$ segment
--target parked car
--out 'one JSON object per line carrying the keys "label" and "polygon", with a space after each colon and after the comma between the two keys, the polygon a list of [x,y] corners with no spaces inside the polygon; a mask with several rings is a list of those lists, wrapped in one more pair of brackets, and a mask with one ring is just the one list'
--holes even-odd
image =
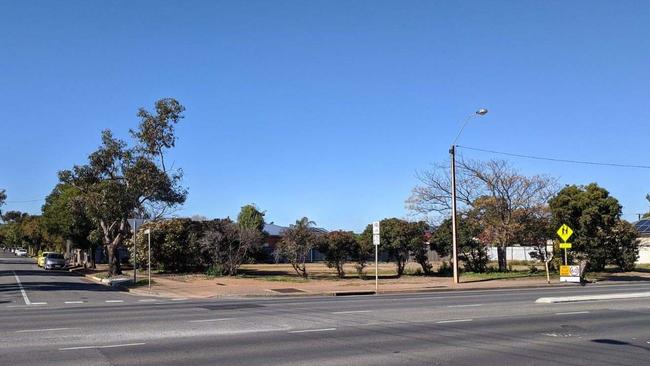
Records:
{"label": "parked car", "polygon": [[18,256],[26,257],[27,255],[27,250],[23,249],[24,248],[20,248],[15,250],[15,255]]}
{"label": "parked car", "polygon": [[64,257],[63,254],[55,253],[49,253],[45,258],[44,267],[42,267],[46,270],[53,269],[65,269],[66,267],[66,262]]}
{"label": "parked car", "polygon": [[37,265],[40,267],[44,267],[46,256],[51,253],[55,253],[53,252],[42,252],[40,256],[37,259]]}

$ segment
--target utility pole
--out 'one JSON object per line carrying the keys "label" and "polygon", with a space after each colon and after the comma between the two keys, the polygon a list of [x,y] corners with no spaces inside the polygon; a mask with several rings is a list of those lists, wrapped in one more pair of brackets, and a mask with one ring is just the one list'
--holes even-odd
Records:
{"label": "utility pole", "polygon": [[458,266],[457,243],[457,216],[456,183],[455,155],[455,145],[452,145],[449,151],[451,156],[451,184],[452,192],[451,196],[452,200],[452,248],[453,264],[452,262],[453,270],[453,280],[455,284],[459,284]]}
{"label": "utility pole", "polygon": [[482,116],[488,113],[488,109],[481,108],[473,115],[468,116],[452,143],[449,151],[451,159],[451,189],[452,211],[452,252],[453,280],[455,284],[459,284],[458,261],[457,238],[457,215],[456,182],[456,167],[455,160],[456,152],[455,145],[463,131],[465,127],[472,117],[477,116]]}

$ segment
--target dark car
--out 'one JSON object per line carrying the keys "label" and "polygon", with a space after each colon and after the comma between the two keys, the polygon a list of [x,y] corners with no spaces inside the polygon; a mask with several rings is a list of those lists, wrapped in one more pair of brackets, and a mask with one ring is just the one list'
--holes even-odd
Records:
{"label": "dark car", "polygon": [[65,259],[63,255],[58,253],[48,253],[45,259],[43,268],[47,270],[52,269],[63,269],[66,267],[66,263]]}

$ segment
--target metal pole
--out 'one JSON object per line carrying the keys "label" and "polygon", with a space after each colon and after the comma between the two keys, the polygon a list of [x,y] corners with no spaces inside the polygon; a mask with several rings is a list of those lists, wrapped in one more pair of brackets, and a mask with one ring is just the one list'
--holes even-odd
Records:
{"label": "metal pole", "polygon": [[375,293],[377,296],[378,292],[378,245],[374,245],[375,247]]}
{"label": "metal pole", "polygon": [[458,265],[457,246],[457,219],[456,192],[456,178],[455,155],[455,145],[452,145],[449,151],[451,156],[451,185],[452,190],[451,194],[452,204],[452,252],[453,280],[455,284],[459,283]]}
{"label": "metal pole", "polygon": [[564,249],[564,264],[567,265],[568,265],[567,249],[565,247]]}
{"label": "metal pole", "polygon": [[149,228],[148,237],[148,287],[150,291],[151,289],[151,233]]}
{"label": "metal pole", "polygon": [[137,254],[136,250],[137,236],[137,219],[135,219],[134,222],[134,228],[133,249],[133,282],[135,286],[137,283],[137,274],[136,276],[137,268]]}

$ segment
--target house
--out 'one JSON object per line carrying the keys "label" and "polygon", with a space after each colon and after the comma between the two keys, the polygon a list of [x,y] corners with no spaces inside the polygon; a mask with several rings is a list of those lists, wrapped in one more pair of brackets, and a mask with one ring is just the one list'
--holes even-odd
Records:
{"label": "house", "polygon": [[650,264],[650,220],[645,219],[635,222],[634,225],[639,233],[639,242],[638,246],[639,250],[639,257],[637,261],[638,264]]}

